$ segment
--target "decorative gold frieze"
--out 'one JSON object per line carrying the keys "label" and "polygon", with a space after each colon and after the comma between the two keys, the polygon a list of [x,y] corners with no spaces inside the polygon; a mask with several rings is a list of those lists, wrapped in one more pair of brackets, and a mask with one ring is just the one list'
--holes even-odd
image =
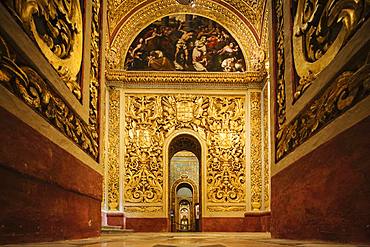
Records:
{"label": "decorative gold frieze", "polygon": [[209,84],[219,83],[220,84],[234,84],[247,85],[255,83],[259,84],[263,81],[266,76],[265,70],[258,72],[234,73],[226,73],[228,72],[220,73],[215,72],[209,73],[201,73],[167,72],[136,72],[114,71],[109,71],[106,75],[107,80],[111,82],[118,82],[122,84],[130,83],[139,84],[156,84],[160,83],[171,84],[186,84],[190,83]]}
{"label": "decorative gold frieze", "polygon": [[262,205],[262,166],[261,147],[262,143],[261,120],[261,92],[250,92],[250,103],[251,107],[250,110],[251,140],[250,138],[251,143],[250,147],[251,151],[251,198],[252,210],[259,210]]}
{"label": "decorative gold frieze", "polygon": [[[314,97],[298,115],[278,133],[277,140],[277,145],[276,156],[279,161],[281,159],[286,155],[332,121],[363,99],[369,95],[370,89],[369,83],[370,65],[370,56],[368,43],[366,47],[361,53],[369,54],[368,55],[365,62],[358,55],[357,63],[362,62],[364,65],[359,64],[356,71],[345,70],[322,90],[318,95]],[[347,66],[353,67],[353,63],[350,62]]]}
{"label": "decorative gold frieze", "polygon": [[145,212],[146,213],[155,212],[159,212],[163,211],[163,207],[161,206],[126,206],[125,208],[124,206],[124,211],[127,212],[137,212],[141,213]]}
{"label": "decorative gold frieze", "polygon": [[244,97],[234,96],[211,96],[189,95],[141,95],[129,94],[126,98],[126,129],[125,140],[126,146],[125,169],[124,191],[126,203],[158,203],[163,201],[163,175],[164,169],[163,164],[163,145],[165,138],[178,129],[191,129],[198,133],[207,143],[208,154],[207,159],[207,183],[206,187],[207,197],[210,202],[224,202],[228,203],[245,202],[245,155],[244,151],[245,143],[245,114]]}
{"label": "decorative gold frieze", "polygon": [[109,210],[118,210],[120,199],[120,174],[119,157],[120,131],[119,127],[120,123],[120,90],[111,90],[109,96],[109,103],[108,140],[108,168],[107,181],[108,193],[107,197],[108,205]]}
{"label": "decorative gold frieze", "polygon": [[341,48],[346,44],[349,38],[368,17],[370,4],[368,1],[350,0],[343,0],[341,1],[331,0],[323,2],[307,0],[299,0],[293,4],[294,20],[294,24],[292,37],[294,61],[296,71],[300,78],[295,89],[294,98],[297,99],[311,84],[320,72],[328,66],[338,53]]}
{"label": "decorative gold frieze", "polygon": [[246,207],[244,206],[207,206],[208,211],[213,212],[228,212],[241,211],[245,212],[246,211]]}
{"label": "decorative gold frieze", "polygon": [[10,46],[5,41],[1,36],[0,38],[0,83],[4,86],[11,92],[23,101],[36,112],[43,116],[47,121],[79,146],[83,150],[97,160],[99,151],[98,148],[98,132],[91,131],[97,129],[97,126],[92,123],[85,123],[54,90],[46,79],[42,77],[30,66],[21,64],[18,59],[18,54],[15,54]]}
{"label": "decorative gold frieze", "polygon": [[22,22],[24,27],[35,41],[43,54],[58,73],[61,78],[76,97],[81,100],[81,88],[77,78],[81,68],[83,41],[83,29],[81,8],[79,0],[54,0],[50,1],[36,0],[29,1],[25,0],[15,0],[14,5],[16,14]]}

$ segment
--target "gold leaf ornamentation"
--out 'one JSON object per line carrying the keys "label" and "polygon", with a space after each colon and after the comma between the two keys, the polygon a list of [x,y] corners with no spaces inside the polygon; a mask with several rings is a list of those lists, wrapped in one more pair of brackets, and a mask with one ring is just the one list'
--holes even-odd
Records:
{"label": "gold leaf ornamentation", "polygon": [[295,99],[301,96],[306,89],[310,86],[320,72],[328,66],[352,35],[368,17],[370,4],[368,1],[358,0],[333,0],[325,1],[297,0],[294,5],[293,11],[295,11],[293,33],[292,38],[295,69],[300,78],[296,87],[294,95]]}
{"label": "gold leaf ornamentation", "polygon": [[108,206],[110,210],[118,210],[119,202],[120,198],[119,197],[120,193],[119,192],[120,185],[119,178],[120,169],[119,164],[119,146],[120,142],[119,138],[120,134],[119,126],[120,118],[120,94],[119,90],[112,90],[109,95],[109,117],[108,146],[108,168],[107,181],[108,193],[107,197],[108,201]]}
{"label": "gold leaf ornamentation", "polygon": [[99,152],[98,147],[98,137],[97,126],[92,124],[86,123],[76,114],[52,88],[44,78],[40,76],[36,70],[28,66],[20,65],[15,55],[2,37],[0,37],[0,83],[4,86],[11,92],[23,101],[36,112],[46,119],[49,123],[74,142],[83,150],[97,160]]}
{"label": "gold leaf ornamentation", "polygon": [[126,129],[125,140],[126,146],[125,169],[124,191],[126,203],[158,203],[163,201],[163,145],[165,138],[178,129],[191,129],[198,133],[207,143],[208,154],[207,159],[207,197],[212,202],[222,202],[230,203],[245,202],[245,155],[244,151],[245,143],[245,114],[244,97],[228,96],[207,96],[174,94],[170,95],[143,95],[129,94],[126,98]]}
{"label": "gold leaf ornamentation", "polygon": [[262,207],[261,201],[262,203],[262,169],[261,150],[262,140],[261,125],[261,92],[251,92],[250,95],[251,108],[250,112],[251,126],[251,194],[252,210],[258,210]]}
{"label": "gold leaf ornamentation", "polygon": [[368,55],[363,65],[354,72],[345,70],[324,88],[318,95],[314,97],[298,115],[287,125],[278,132],[277,139],[276,157],[278,161],[320,130],[333,120],[355,105],[360,101],[368,96],[370,91],[369,75],[370,73],[370,56],[369,49],[365,48],[366,52]]}
{"label": "gold leaf ornamentation", "polygon": [[83,41],[83,33],[82,16],[80,4],[79,0],[54,0],[50,1],[36,0],[15,0],[15,10],[23,25],[37,44],[41,51],[60,76],[67,86],[78,99],[81,99],[81,88],[77,78],[81,68]]}

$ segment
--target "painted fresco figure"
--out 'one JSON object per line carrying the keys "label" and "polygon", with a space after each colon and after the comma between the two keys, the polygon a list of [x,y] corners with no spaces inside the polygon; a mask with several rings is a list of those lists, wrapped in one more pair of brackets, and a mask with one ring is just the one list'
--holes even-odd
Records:
{"label": "painted fresco figure", "polygon": [[148,57],[148,67],[151,69],[161,71],[170,71],[175,69],[174,67],[168,58],[164,56],[162,51],[158,50],[154,50],[156,51],[151,51],[149,56]]}
{"label": "painted fresco figure", "polygon": [[199,40],[196,40],[194,50],[193,48],[192,58],[193,66],[196,71],[207,71],[207,69],[206,67],[208,63],[207,58],[206,36],[202,36]]}

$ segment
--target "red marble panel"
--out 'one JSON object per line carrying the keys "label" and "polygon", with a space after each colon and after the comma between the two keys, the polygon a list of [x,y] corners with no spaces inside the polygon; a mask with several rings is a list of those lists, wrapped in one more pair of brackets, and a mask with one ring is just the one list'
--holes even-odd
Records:
{"label": "red marble panel", "polygon": [[0,108],[0,218],[0,243],[13,243],[47,241],[96,236],[100,233],[101,216],[100,215],[102,184],[102,176],[84,164],[66,151],[55,144],[2,108]]}
{"label": "red marble panel", "polygon": [[126,218],[126,228],[134,230],[136,232],[167,232],[168,230],[168,222],[166,218]]}
{"label": "red marble panel", "polygon": [[370,136],[370,116],[364,120],[347,130],[292,164],[281,172],[272,177],[272,206],[272,221],[271,232],[273,237],[278,238],[307,239],[318,239],[348,242],[370,242]]}
{"label": "red marble panel", "polygon": [[108,226],[122,226],[120,227],[124,228],[125,218],[124,214],[122,213],[107,213],[107,222]]}
{"label": "red marble panel", "polygon": [[210,217],[202,219],[202,231],[207,232],[265,232],[269,231],[270,217],[269,213],[264,214],[259,214],[261,215],[251,214],[247,215],[243,218],[227,217]]}
{"label": "red marble panel", "polygon": [[62,187],[69,190],[88,195],[100,200],[102,193],[102,176],[87,166],[82,162],[66,151],[55,144],[2,108],[0,106],[0,165],[13,169],[22,174],[26,174],[33,177],[46,181],[57,184]]}

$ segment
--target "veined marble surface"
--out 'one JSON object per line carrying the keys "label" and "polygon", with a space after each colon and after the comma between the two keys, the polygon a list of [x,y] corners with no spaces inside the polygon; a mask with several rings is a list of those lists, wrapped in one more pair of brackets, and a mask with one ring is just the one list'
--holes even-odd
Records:
{"label": "veined marble surface", "polygon": [[[100,237],[84,239],[52,242],[33,244],[25,244],[21,246],[46,247],[44,246],[69,247],[83,246],[94,247],[260,247],[288,246],[309,247],[327,247],[331,246],[344,247],[356,246],[361,247],[370,246],[370,245],[359,245],[343,244],[331,242],[317,241],[304,241],[294,240],[272,239],[269,233],[226,233],[221,233],[131,233],[109,234],[103,234]],[[8,246],[19,246],[21,245],[5,245]]]}

